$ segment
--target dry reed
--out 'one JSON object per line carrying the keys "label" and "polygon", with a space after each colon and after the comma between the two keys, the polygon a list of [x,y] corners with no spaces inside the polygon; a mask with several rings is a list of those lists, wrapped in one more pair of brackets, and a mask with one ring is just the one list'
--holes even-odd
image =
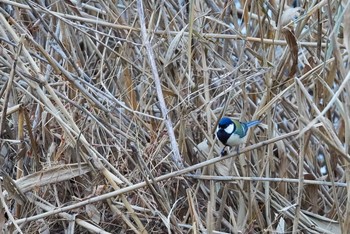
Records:
{"label": "dry reed", "polygon": [[[150,233],[347,233],[350,228],[350,152],[350,75],[347,63],[350,50],[350,2],[344,1],[216,1],[181,0],[157,1],[80,1],[74,0],[56,1],[0,0],[0,157],[2,180],[0,184],[0,226],[4,233]],[[217,122],[224,115],[243,120],[260,119],[262,124],[249,132],[248,142],[239,149],[221,157],[221,149],[214,136]]]}

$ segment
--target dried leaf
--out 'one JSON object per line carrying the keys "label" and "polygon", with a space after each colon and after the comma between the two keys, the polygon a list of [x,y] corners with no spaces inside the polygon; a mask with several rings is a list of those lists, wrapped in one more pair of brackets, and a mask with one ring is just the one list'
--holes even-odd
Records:
{"label": "dried leaf", "polygon": [[27,201],[27,199],[25,195],[24,194],[23,189],[21,189],[18,185],[8,174],[3,171],[3,185],[4,187],[11,197],[15,199],[20,205],[24,205]]}
{"label": "dried leaf", "polygon": [[56,183],[64,181],[69,180],[77,176],[79,176],[91,171],[91,169],[88,164],[84,163],[79,164],[81,165],[75,164],[70,164],[54,166],[26,176],[19,179],[15,181],[16,186],[24,193],[29,191],[33,189],[38,186],[42,186],[47,185],[52,183]]}
{"label": "dried leaf", "polygon": [[348,58],[350,55],[350,29],[349,25],[350,19],[350,5],[348,0],[342,0],[342,4],[345,9],[344,8],[344,12],[343,25],[344,25],[343,30],[343,41],[348,53]]}
{"label": "dried leaf", "polygon": [[[311,204],[312,211],[317,214],[320,208],[318,191],[319,187],[320,186],[316,185],[310,184],[312,185],[305,185],[304,188],[304,192],[305,196],[304,203],[303,207],[307,209]],[[304,174],[304,179],[307,180],[316,180],[315,176],[313,174],[307,173],[308,174]]]}
{"label": "dried leaf", "polygon": [[283,31],[283,33],[285,37],[290,50],[291,57],[292,63],[290,67],[290,70],[288,75],[289,77],[293,77],[297,71],[298,59],[298,49],[297,40],[294,34],[294,32],[288,28],[284,28]]}
{"label": "dried leaf", "polygon": [[[288,178],[288,171],[289,161],[285,152],[286,152],[286,149],[284,144],[283,141],[280,141],[275,144],[277,148],[279,163],[278,161],[278,165],[276,165],[276,168],[278,168],[278,174],[280,178]],[[277,184],[277,190],[281,195],[286,196],[288,191],[287,188],[287,183],[282,182]]]}
{"label": "dried leaf", "polygon": [[136,110],[138,105],[137,103],[136,92],[133,80],[130,72],[130,68],[128,67],[124,69],[124,72],[123,79],[125,83],[124,84],[127,96],[127,103],[129,103],[129,106],[134,110]]}
{"label": "dried leaf", "polygon": [[187,27],[185,27],[180,31],[179,31],[171,42],[166,52],[165,57],[165,62],[164,60],[165,67],[169,65],[174,60],[175,56],[175,51],[180,49],[178,47],[184,35],[185,30],[186,32]]}
{"label": "dried leaf", "polygon": [[95,205],[91,204],[89,204],[85,206],[87,216],[91,219],[94,223],[99,224],[101,220],[101,214],[98,210]]}
{"label": "dried leaf", "polygon": [[336,221],[317,214],[306,211],[303,211],[303,212],[307,217],[309,219],[318,227],[320,227],[319,232],[329,234],[341,234],[341,228],[339,222]]}

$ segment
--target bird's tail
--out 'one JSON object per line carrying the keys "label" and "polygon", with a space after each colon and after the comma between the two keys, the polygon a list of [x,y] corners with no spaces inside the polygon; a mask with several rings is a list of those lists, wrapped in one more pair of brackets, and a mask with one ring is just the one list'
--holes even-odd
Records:
{"label": "bird's tail", "polygon": [[255,126],[261,123],[261,121],[257,120],[253,121],[252,121],[245,123],[248,128]]}

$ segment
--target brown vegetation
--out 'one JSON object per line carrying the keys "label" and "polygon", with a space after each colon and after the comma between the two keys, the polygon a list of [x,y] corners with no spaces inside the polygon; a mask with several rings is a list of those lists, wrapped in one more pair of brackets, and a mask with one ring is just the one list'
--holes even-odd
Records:
{"label": "brown vegetation", "polygon": [[[76,0],[54,1],[0,0],[0,157],[2,168],[0,226],[4,232],[43,233],[146,233],[151,232],[168,233],[346,233],[350,227],[349,172],[350,117],[350,75],[347,63],[350,47],[350,7],[347,1],[310,1],[301,0],[293,9],[292,1],[187,1],[179,0],[157,1],[100,1],[80,1]],[[235,150],[220,158],[221,149],[214,137],[217,122],[224,114],[244,121],[259,119],[263,123],[250,131],[246,147],[242,145],[238,154]]]}

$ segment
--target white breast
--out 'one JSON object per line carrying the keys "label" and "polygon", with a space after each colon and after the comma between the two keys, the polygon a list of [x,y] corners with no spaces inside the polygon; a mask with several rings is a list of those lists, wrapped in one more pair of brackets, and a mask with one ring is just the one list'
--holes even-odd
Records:
{"label": "white breast", "polygon": [[240,138],[240,136],[236,134],[232,134],[227,141],[226,144],[230,146],[234,146],[239,145],[245,142],[246,137]]}

